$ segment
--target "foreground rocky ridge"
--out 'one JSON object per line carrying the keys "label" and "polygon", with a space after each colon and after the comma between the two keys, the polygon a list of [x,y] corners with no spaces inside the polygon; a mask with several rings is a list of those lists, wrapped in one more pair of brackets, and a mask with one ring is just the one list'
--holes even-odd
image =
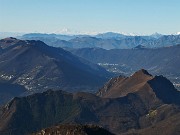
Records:
{"label": "foreground rocky ridge", "polygon": [[[113,133],[117,134],[140,133],[144,134],[151,129],[153,134],[158,135],[156,128],[166,126],[166,123],[175,122],[167,127],[167,129],[170,133],[174,133],[178,132],[179,126],[179,122],[174,120],[178,120],[180,115],[179,98],[180,94],[168,80],[162,76],[154,77],[145,70],[140,70],[130,77],[125,79],[123,78],[118,80],[116,78],[111,80],[117,80],[108,85],[105,86],[110,86],[106,91],[104,86],[101,90],[102,94],[97,96],[93,94],[82,92],[74,93],[74,94],[62,91],[54,91],[50,90],[43,93],[38,93],[30,96],[19,98],[15,98],[0,110],[0,133],[13,134],[17,133],[20,135],[26,134],[38,131],[45,128],[65,123],[70,124],[70,123],[81,124],[90,124],[99,125]],[[117,89],[114,88],[118,85]],[[152,129],[151,127],[157,127]]]}
{"label": "foreground rocky ridge", "polygon": [[81,125],[75,124],[77,125],[73,124],[75,125],[61,125],[41,130],[40,132],[34,133],[31,135],[115,135],[106,130],[101,127],[94,125]]}

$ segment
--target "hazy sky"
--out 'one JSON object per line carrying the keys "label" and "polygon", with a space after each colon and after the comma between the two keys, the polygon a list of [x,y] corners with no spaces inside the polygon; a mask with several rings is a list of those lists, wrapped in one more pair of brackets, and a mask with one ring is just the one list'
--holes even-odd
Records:
{"label": "hazy sky", "polygon": [[0,32],[46,32],[51,33],[55,32],[68,33],[79,33],[77,32],[85,33],[104,32],[109,31],[130,33],[149,34],[156,32],[167,34],[171,34],[180,31],[180,0],[0,0]]}

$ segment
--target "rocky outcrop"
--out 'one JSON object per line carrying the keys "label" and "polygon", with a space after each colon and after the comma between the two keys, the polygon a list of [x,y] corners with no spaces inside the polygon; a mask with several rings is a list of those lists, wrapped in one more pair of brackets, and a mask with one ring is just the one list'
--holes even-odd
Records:
{"label": "rocky outcrop", "polygon": [[94,125],[81,125],[75,124],[77,125],[73,124],[75,125],[61,125],[48,128],[44,129],[43,129],[40,131],[36,133],[31,134],[33,135],[113,135],[113,134],[106,130],[101,127]]}

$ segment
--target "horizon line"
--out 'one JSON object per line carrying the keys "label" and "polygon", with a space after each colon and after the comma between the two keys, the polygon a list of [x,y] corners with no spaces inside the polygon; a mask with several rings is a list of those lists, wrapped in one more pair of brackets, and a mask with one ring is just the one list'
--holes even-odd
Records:
{"label": "horizon line", "polygon": [[73,36],[80,35],[95,36],[101,34],[112,33],[117,34],[121,34],[127,36],[150,36],[154,34],[167,35],[180,35],[180,32],[170,33],[169,34],[165,33],[167,34],[163,33],[165,34],[158,32],[156,32],[149,34],[140,33],[130,32],[131,33],[112,31],[96,32],[66,32],[68,33],[64,32],[37,32],[39,31],[31,32],[1,32],[0,30],[0,35],[7,34],[11,34],[19,36],[21,35],[30,34],[49,34],[49,35],[53,34],[60,35]]}

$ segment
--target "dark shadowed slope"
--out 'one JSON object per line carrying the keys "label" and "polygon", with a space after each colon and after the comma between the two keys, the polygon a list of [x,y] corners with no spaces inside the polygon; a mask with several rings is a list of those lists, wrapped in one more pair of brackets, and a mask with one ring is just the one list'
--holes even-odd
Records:
{"label": "dark shadowed slope", "polygon": [[71,54],[71,53],[64,50],[60,48],[56,48],[48,46],[44,43],[40,41],[32,41],[20,40],[13,38],[8,38],[0,40],[0,45],[2,49],[0,56],[0,80],[12,83],[16,83],[24,86],[30,91],[36,92],[38,90],[45,90],[50,88],[57,89],[61,88],[65,90],[73,91],[80,90],[95,90],[105,82],[109,73],[102,68],[98,66]]}
{"label": "dark shadowed slope", "polygon": [[9,100],[16,96],[20,96],[22,93],[26,92],[26,90],[23,86],[15,84],[5,83],[0,83],[0,106],[3,104],[7,103]]}
{"label": "dark shadowed slope", "polygon": [[[9,133],[13,134],[18,133],[19,135],[34,132],[47,127],[63,123],[70,123],[91,124],[95,124],[100,125],[114,132],[120,132],[125,131],[130,128],[137,128],[139,127],[137,119],[138,118],[137,114],[140,115],[146,114],[146,110],[141,102],[137,97],[132,95],[119,99],[102,99],[94,95],[87,93],[80,93],[72,94],[61,91],[48,91],[43,93],[30,96],[22,98],[15,98],[1,110],[0,121],[0,133]],[[139,106],[134,106],[136,102]],[[123,125],[124,122],[128,124]],[[142,108],[140,109],[140,105]]]}

